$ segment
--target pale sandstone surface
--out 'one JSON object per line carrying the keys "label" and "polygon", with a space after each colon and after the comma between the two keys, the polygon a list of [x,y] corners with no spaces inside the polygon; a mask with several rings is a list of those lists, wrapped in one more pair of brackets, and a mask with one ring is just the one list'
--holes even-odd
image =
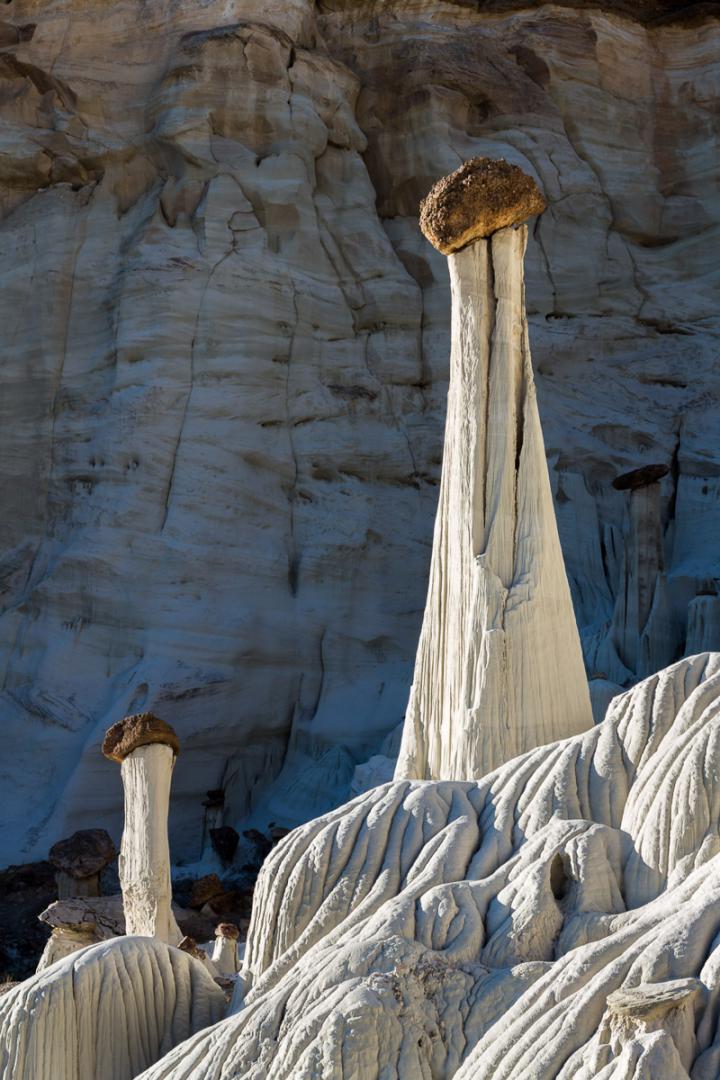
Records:
{"label": "pale sandstone surface", "polygon": [[380,787],[291,833],[269,856],[259,878],[240,988],[229,1017],[181,1045],[142,1075],[145,1080],[230,1080],[421,1078],[548,1080],[598,1077],[631,1080],[711,1080],[720,1065],[718,1017],[720,915],[719,790],[713,762],[720,728],[720,653],[695,656],[654,675],[615,700],[604,722],[581,734],[531,751],[476,782],[401,781]]}
{"label": "pale sandstone surface", "polygon": [[[633,657],[651,655],[656,668],[681,655],[687,631],[693,649],[718,648],[715,583],[720,551],[716,228],[717,19],[650,26],[613,12],[548,6],[507,11],[434,1],[312,4],[307,0],[118,1],[14,0],[3,7],[0,58],[3,123],[0,141],[2,388],[0,399],[3,761],[1,863],[44,857],[51,844],[90,822],[119,837],[121,784],[98,750],[105,728],[129,712],[155,708],[175,726],[186,751],[177,761],[172,819],[173,854],[187,860],[200,854],[204,791],[225,787],[225,822],[237,825],[253,810],[258,823],[322,813],[345,797],[357,762],[369,757],[404,713],[426,587],[441,451],[449,354],[447,270],[417,230],[417,206],[433,182],[472,155],[504,157],[537,178],[550,205],[529,238],[527,288],[539,401],[561,536],[588,666],[599,703],[638,675]],[[615,602],[623,595],[630,498],[610,486],[614,475],[649,462],[670,463],[658,500],[665,561],[643,653]],[[260,795],[286,761],[279,787]]]}
{"label": "pale sandstone surface", "polygon": [[55,962],[1,997],[0,1005],[0,1078],[11,1080],[130,1080],[184,1039],[220,1019],[225,1014],[225,996],[201,963],[179,950],[147,938],[125,937],[91,946]]}

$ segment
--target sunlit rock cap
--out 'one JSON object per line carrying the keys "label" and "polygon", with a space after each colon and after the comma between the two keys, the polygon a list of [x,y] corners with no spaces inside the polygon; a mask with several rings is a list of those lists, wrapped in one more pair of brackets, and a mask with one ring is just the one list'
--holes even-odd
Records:
{"label": "sunlit rock cap", "polygon": [[172,748],[176,756],[179,752],[179,740],[173,727],[150,712],[127,716],[110,727],[106,733],[102,747],[103,754],[111,760],[121,762],[132,752],[143,745],[164,744]]}
{"label": "sunlit rock cap", "polygon": [[472,158],[455,171],[437,182],[423,201],[420,208],[420,228],[427,239],[443,254],[448,255],[501,229],[521,223],[531,216],[542,213],[546,206],[546,202],[535,181],[518,167],[502,159]]}

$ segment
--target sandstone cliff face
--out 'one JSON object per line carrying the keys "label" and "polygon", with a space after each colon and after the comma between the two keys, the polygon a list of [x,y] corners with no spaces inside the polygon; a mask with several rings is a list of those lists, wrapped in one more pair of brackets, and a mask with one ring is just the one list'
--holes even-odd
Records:
{"label": "sandstone cliff face", "polygon": [[[98,753],[103,730],[126,712],[151,707],[174,724],[188,753],[176,766],[173,852],[189,860],[199,855],[205,789],[224,787],[226,821],[323,811],[347,791],[355,761],[369,755],[403,716],[425,595],[447,388],[449,289],[445,261],[417,232],[417,204],[435,179],[473,154],[504,155],[537,177],[551,204],[528,242],[527,295],[541,413],[563,546],[588,666],[601,695],[646,673],[631,663],[620,601],[627,591],[628,496],[610,487],[616,473],[654,461],[672,465],[659,499],[664,549],[645,633],[655,669],[684,652],[689,619],[693,651],[716,647],[720,468],[717,353],[717,18],[700,11],[681,22],[657,21],[650,4],[631,19],[623,11],[456,3],[281,0],[125,0],[109,6],[60,0],[10,0],[0,26],[0,178],[3,357],[0,396],[0,545],[3,756],[1,862],[28,860],[83,823],[117,826],[121,795],[112,767]],[[276,799],[266,787],[283,768]]]}

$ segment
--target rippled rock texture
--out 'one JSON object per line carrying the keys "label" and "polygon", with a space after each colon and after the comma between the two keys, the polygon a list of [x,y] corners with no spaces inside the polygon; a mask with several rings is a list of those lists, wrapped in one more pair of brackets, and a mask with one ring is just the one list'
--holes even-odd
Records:
{"label": "rippled rock texture", "polygon": [[604,722],[582,734],[527,752],[478,781],[402,781],[376,788],[343,807],[292,832],[268,859],[259,877],[246,955],[245,1000],[239,992],[227,1019],[183,1043],[141,1076],[146,1080],[404,1080],[520,1080],[559,1080],[709,1080],[718,1076],[719,1032],[718,784],[715,773],[704,764],[714,756],[719,729],[720,653],[684,659],[617,698]]}
{"label": "rippled rock texture", "polygon": [[[609,5],[608,10],[464,3],[279,0],[120,0],[112,5],[66,0],[10,0],[0,24],[0,209],[2,372],[0,400],[0,546],[3,757],[1,863],[44,857],[52,842],[90,823],[119,834],[120,785],[98,748],[105,728],[125,714],[151,708],[171,720],[188,752],[177,759],[172,852],[188,860],[200,855],[205,790],[224,788],[226,824],[318,815],[346,796],[355,763],[373,753],[404,714],[425,594],[440,461],[449,353],[446,261],[420,237],[417,206],[433,182],[472,155],[504,156],[537,178],[550,203],[527,246],[527,295],[541,413],[563,546],[596,703],[684,652],[717,647],[720,507],[716,289],[718,20],[701,4],[673,22],[671,4]],[[654,462],[671,465],[651,514],[630,516],[629,494],[611,488],[616,474]],[[655,564],[639,574],[630,542],[637,527],[662,540]],[[642,578],[643,604],[624,603]]]}

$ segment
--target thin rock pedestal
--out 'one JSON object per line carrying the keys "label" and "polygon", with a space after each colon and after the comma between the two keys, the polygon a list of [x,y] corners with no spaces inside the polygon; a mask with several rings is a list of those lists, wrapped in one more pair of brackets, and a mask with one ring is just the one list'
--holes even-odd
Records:
{"label": "thin rock pedestal", "polygon": [[127,933],[157,938],[171,945],[178,945],[182,937],[171,909],[172,895],[168,832],[169,798],[173,767],[179,747],[177,736],[171,726],[149,712],[128,717],[112,726],[106,734],[103,746],[105,756],[120,763],[124,790],[125,817],[119,862],[119,869]]}
{"label": "thin rock pedestal", "polygon": [[545,208],[543,199],[533,180],[507,162],[474,159],[435,186],[421,208],[421,227],[432,243],[448,256],[452,295],[450,380],[442,475],[426,608],[395,778],[476,779],[523,751],[591,727],[592,715],[579,638],[558,535],[533,378],[525,310],[523,263],[528,231],[522,221]]}

